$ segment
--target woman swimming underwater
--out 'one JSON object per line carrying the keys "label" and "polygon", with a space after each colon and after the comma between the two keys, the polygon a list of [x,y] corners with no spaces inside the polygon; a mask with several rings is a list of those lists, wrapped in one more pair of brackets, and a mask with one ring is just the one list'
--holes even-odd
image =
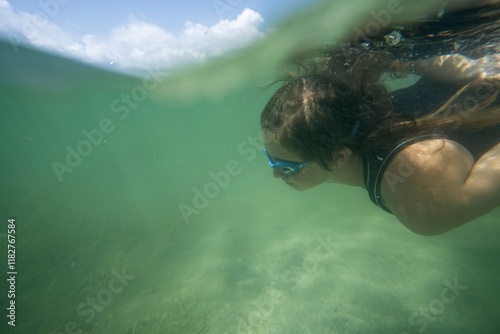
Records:
{"label": "woman swimming underwater", "polygon": [[[286,81],[276,92],[265,107],[261,115],[261,125],[267,156],[274,175],[298,190],[305,190],[323,183],[340,183],[364,188],[377,206],[395,215],[400,222],[413,232],[423,235],[437,235],[458,227],[500,206],[500,103],[499,57],[495,55],[472,59],[458,54],[408,62],[398,60],[385,50],[366,52],[362,46],[351,45],[348,63],[345,58],[346,50],[329,52],[328,63]],[[421,75],[421,79],[410,87],[390,92],[380,79],[386,72],[401,77],[411,72]]]}

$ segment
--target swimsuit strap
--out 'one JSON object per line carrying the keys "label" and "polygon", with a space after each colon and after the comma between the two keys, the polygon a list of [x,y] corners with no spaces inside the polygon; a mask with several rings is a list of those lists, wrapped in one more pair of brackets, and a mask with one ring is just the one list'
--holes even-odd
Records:
{"label": "swimsuit strap", "polygon": [[387,212],[393,214],[384,204],[381,195],[381,185],[384,173],[389,164],[395,156],[405,148],[414,143],[417,142],[428,139],[443,138],[442,134],[426,134],[409,139],[402,142],[386,154],[379,152],[375,152],[365,155],[363,159],[364,171],[364,176],[365,186],[369,194],[369,196],[372,202]]}

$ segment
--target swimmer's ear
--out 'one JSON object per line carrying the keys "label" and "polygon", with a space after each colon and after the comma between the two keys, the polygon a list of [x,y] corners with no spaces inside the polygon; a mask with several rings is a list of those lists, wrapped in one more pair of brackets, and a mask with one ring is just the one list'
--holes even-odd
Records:
{"label": "swimmer's ear", "polygon": [[352,154],[352,150],[347,147],[343,147],[335,152],[333,155],[333,157],[331,165],[332,168],[339,168],[343,166],[350,158]]}

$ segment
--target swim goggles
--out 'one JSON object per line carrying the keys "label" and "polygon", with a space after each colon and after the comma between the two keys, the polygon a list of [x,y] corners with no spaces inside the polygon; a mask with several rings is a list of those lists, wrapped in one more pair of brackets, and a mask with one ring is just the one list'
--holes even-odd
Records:
{"label": "swim goggles", "polygon": [[301,169],[305,166],[309,164],[311,162],[300,162],[300,163],[288,161],[280,160],[273,159],[269,154],[266,149],[264,149],[264,153],[265,153],[269,161],[269,166],[274,169],[278,169],[286,175],[289,176],[296,174]]}

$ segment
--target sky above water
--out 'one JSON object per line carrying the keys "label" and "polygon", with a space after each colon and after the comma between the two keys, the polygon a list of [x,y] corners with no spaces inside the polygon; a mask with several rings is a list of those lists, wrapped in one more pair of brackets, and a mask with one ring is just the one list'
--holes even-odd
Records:
{"label": "sky above water", "polygon": [[287,17],[314,5],[321,1],[287,0],[268,1],[264,0],[200,0],[166,1],[156,0],[140,1],[54,0],[0,0],[0,36],[9,41],[14,51],[20,46],[30,46],[54,52],[95,64],[104,64],[118,68],[147,68],[152,66],[173,67],[183,64],[198,63],[223,54],[229,51],[247,46],[266,36],[273,28]]}

